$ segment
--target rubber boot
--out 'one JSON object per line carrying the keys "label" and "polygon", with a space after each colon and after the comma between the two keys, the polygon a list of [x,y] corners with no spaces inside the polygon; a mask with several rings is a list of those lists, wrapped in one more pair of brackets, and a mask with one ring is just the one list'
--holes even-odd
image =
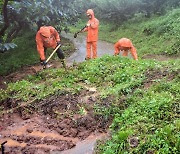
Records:
{"label": "rubber boot", "polygon": [[67,71],[67,69],[65,59],[62,59],[61,62],[65,70]]}

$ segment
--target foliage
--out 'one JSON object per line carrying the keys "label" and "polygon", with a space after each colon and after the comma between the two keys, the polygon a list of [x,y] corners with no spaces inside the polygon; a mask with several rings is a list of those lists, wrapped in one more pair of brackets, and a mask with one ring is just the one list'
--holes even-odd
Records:
{"label": "foliage", "polygon": [[[64,1],[52,0],[47,0],[43,1],[41,0],[35,1],[29,0],[31,1],[24,1],[20,3],[17,3],[11,6],[10,10],[12,10],[12,14],[16,13],[17,18],[15,17],[18,20],[22,22],[23,21],[28,24],[32,28],[34,24],[37,24],[37,26],[45,25],[51,25],[63,27],[67,26],[68,21],[69,23],[73,23],[76,19],[76,15],[77,15],[76,11],[72,6],[72,0]],[[26,14],[26,16],[22,16],[25,14]]]}
{"label": "foliage", "polygon": [[37,0],[39,1],[31,0],[25,0],[27,1],[22,1],[18,2],[14,1],[13,3],[8,3],[7,7],[7,11],[4,12],[3,15],[8,17],[4,22],[6,28],[2,34],[1,39],[1,43],[4,44],[3,47],[9,45],[3,43],[8,43],[18,36],[19,33],[24,30],[36,31],[40,26],[45,25],[51,25],[56,27],[59,31],[63,30],[67,31],[67,27],[68,23],[72,23],[76,21],[77,19],[77,13],[75,9],[72,4],[73,4],[73,0],[65,0],[61,1],[55,0]]}
{"label": "foliage", "polygon": [[99,0],[89,0],[88,3],[85,1],[80,0],[76,0],[75,3],[79,11],[85,13],[85,11],[89,8],[93,8],[98,18],[108,21],[112,21],[117,24],[121,24],[126,21],[132,18],[135,14],[139,13],[143,13],[145,17],[149,17],[152,15],[156,14],[161,15],[165,13],[167,9],[168,10],[174,8],[176,8],[180,6],[180,2],[177,0],[150,0],[152,1],[146,0]]}
{"label": "foliage", "polygon": [[[19,46],[12,50],[11,51],[11,52],[0,53],[0,60],[1,58],[0,65],[0,74],[3,75],[10,73],[25,65],[32,64],[36,63],[38,60],[38,55],[36,51],[35,39],[35,34],[26,33],[26,31],[24,35],[23,33],[23,37],[18,37],[15,41],[14,39],[14,43],[18,45]],[[26,41],[28,40],[35,40],[33,41]]]}
{"label": "foliage", "polygon": [[137,61],[133,61],[127,58],[122,59],[116,56],[113,60],[111,57],[107,56],[99,59],[102,61],[96,60],[93,62],[88,62],[81,65],[79,66],[80,71],[82,66],[82,74],[79,74],[79,78],[88,84],[94,84],[101,87],[104,86],[104,82],[107,83],[105,87],[101,90],[102,94],[101,92],[102,97],[106,97],[109,95],[116,95],[116,96],[124,94],[128,94],[132,92],[133,88],[139,85],[143,82],[144,78],[143,72],[147,69],[144,68],[150,68],[152,67],[156,64],[154,63],[149,62],[151,61],[145,62],[140,63],[144,65],[139,66],[139,64]]}
{"label": "foliage", "polygon": [[16,47],[17,45],[13,43],[7,43],[1,44],[0,42],[0,51],[3,52],[7,51]]}
{"label": "foliage", "polygon": [[[42,93],[44,93],[44,97],[46,97],[46,91],[51,94],[59,89],[63,88],[74,89],[75,86],[75,91],[80,91],[79,86],[77,86],[77,83],[80,82],[87,84],[95,85],[100,90],[102,98],[112,95],[118,97],[123,94],[124,95],[131,94],[134,90],[134,88],[141,86],[141,85],[146,78],[145,78],[144,74],[148,68],[155,68],[157,69],[162,67],[163,65],[154,61],[149,60],[149,61],[144,60],[136,61],[130,59],[124,58],[115,57],[107,56],[91,61],[85,62],[79,65],[77,69],[71,68],[66,75],[64,69],[49,69],[41,72],[36,76],[30,76],[26,83],[24,88],[21,86],[24,86],[24,81],[20,81],[16,83],[9,84],[9,86],[6,92],[10,98],[13,91],[15,96],[21,99],[22,93],[33,93],[33,96],[26,97],[26,99],[31,99],[31,97],[43,98],[37,96],[41,93],[36,91],[36,88],[46,85]],[[45,83],[40,83],[42,79]],[[23,90],[25,87],[26,91]],[[26,96],[28,95],[22,94]]]}
{"label": "foliage", "polygon": [[[112,139],[100,147],[102,153],[146,153],[150,152],[161,153],[178,153],[179,145],[179,122],[177,114],[178,114],[178,103],[180,100],[180,96],[179,94],[180,90],[179,86],[180,86],[179,78],[175,79],[175,80],[168,83],[163,81],[158,84],[153,86],[146,91],[139,89],[136,90],[133,95],[129,96],[126,103],[129,104],[128,108],[118,114],[116,113],[111,127],[112,133],[113,131]],[[132,148],[129,140],[134,136],[138,138],[138,145]],[[128,134],[123,140],[118,136],[129,129],[134,133]]]}

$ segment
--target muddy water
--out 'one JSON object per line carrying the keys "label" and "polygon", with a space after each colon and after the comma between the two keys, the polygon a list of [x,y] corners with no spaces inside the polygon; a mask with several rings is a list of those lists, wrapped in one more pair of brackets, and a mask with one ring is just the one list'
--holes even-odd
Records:
{"label": "muddy water", "polygon": [[87,139],[83,140],[85,141],[78,142],[74,148],[60,152],[56,151],[55,151],[50,154],[93,154],[94,152],[97,140],[101,140],[107,137],[107,134],[96,134],[94,135],[89,136]]}
{"label": "muddy water", "polygon": [[[107,130],[110,124],[111,119],[105,119],[103,116],[94,114],[93,109],[94,104],[97,98],[93,99],[91,97],[99,97],[95,87],[84,87],[87,88],[78,95],[73,95],[70,93],[50,97],[40,102],[36,102],[29,107],[24,106],[14,110],[14,113],[5,114],[0,116],[0,144],[6,141],[5,150],[6,153],[12,153],[17,154],[30,153],[37,154],[41,153],[44,154],[48,153],[77,154],[75,153],[82,154],[87,153],[92,154],[94,150],[96,144],[96,140],[106,137]],[[9,104],[8,106],[5,105],[5,110],[13,108],[11,105],[15,103],[14,101],[7,100]],[[82,105],[87,113],[81,114],[79,113]],[[5,101],[4,104],[7,104]],[[4,106],[2,105],[0,107]]]}

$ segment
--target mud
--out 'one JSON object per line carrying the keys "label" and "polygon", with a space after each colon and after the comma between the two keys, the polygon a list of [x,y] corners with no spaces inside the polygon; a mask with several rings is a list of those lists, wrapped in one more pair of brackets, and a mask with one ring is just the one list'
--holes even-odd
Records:
{"label": "mud", "polygon": [[172,72],[167,69],[169,68],[162,68],[164,69],[159,70],[161,69],[157,70],[148,70],[145,74],[146,79],[143,83],[143,87],[144,89],[148,89],[152,84],[157,83],[159,79],[163,79],[164,77],[167,81],[171,81],[172,80],[179,74],[180,70],[179,70]]}
{"label": "mud", "polygon": [[[40,102],[35,102],[28,106],[19,107],[12,113],[1,115],[0,122],[0,143],[8,141],[5,147],[5,152],[8,153],[20,154],[21,153],[40,153],[44,154],[47,153],[58,152],[66,150],[71,149],[80,143],[81,141],[86,140],[86,145],[92,149],[97,138],[97,134],[102,134],[106,133],[109,126],[111,122],[111,119],[106,119],[102,116],[96,114],[92,111],[95,101],[90,98],[95,95],[95,91],[85,90],[81,94],[77,95],[73,95],[69,93],[65,93],[60,95],[52,96],[45,100]],[[7,100],[2,103],[0,107],[6,110],[14,108],[12,104],[13,100]],[[85,140],[89,137],[94,135],[94,139]],[[8,106],[7,102],[11,102]],[[16,104],[19,102],[13,102]]]}
{"label": "mud", "polygon": [[149,54],[147,54],[143,56],[142,59],[151,59],[161,61],[168,61],[173,59],[176,60],[174,59],[179,59],[180,57],[180,55],[173,56],[161,55]]}
{"label": "mud", "polygon": [[[0,89],[5,89],[7,88],[7,84],[11,82],[14,82],[19,81],[23,79],[26,79],[28,76],[33,75],[39,75],[37,74],[41,71],[43,71],[43,66],[38,63],[39,64],[35,64],[32,66],[25,66],[14,72],[8,75],[4,76],[0,76]],[[51,69],[54,68],[59,68],[63,67],[61,63],[60,62],[55,60],[51,60],[51,62],[49,62],[50,67]]]}

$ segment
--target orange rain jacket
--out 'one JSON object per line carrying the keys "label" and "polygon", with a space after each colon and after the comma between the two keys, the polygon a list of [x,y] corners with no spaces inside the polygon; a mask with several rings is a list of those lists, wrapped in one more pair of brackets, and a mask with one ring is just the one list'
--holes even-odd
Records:
{"label": "orange rain jacket", "polygon": [[46,59],[44,51],[44,48],[54,48],[52,49],[56,48],[57,44],[57,42],[60,42],[60,37],[57,31],[54,27],[50,26],[45,26],[41,27],[39,31],[38,31],[36,35],[36,39],[37,49],[40,56],[41,61],[42,60],[45,60]]}
{"label": "orange rain jacket", "polygon": [[93,17],[87,22],[89,23],[86,23],[91,25],[89,26],[83,30],[86,31],[88,32],[87,36],[87,40],[85,41],[90,42],[96,42],[98,39],[98,34],[99,20],[95,18],[94,11],[92,9],[88,9],[86,13],[91,15]]}
{"label": "orange rain jacket", "polygon": [[[134,47],[131,41],[132,40],[130,40],[126,38],[121,38],[117,43],[116,42],[114,46],[115,52],[114,54],[117,55],[120,53],[121,49],[121,48],[125,47],[123,48],[128,48],[128,51],[129,49],[134,59],[137,60],[138,59],[137,54],[136,48]],[[125,49],[123,56],[127,56],[127,52]]]}

